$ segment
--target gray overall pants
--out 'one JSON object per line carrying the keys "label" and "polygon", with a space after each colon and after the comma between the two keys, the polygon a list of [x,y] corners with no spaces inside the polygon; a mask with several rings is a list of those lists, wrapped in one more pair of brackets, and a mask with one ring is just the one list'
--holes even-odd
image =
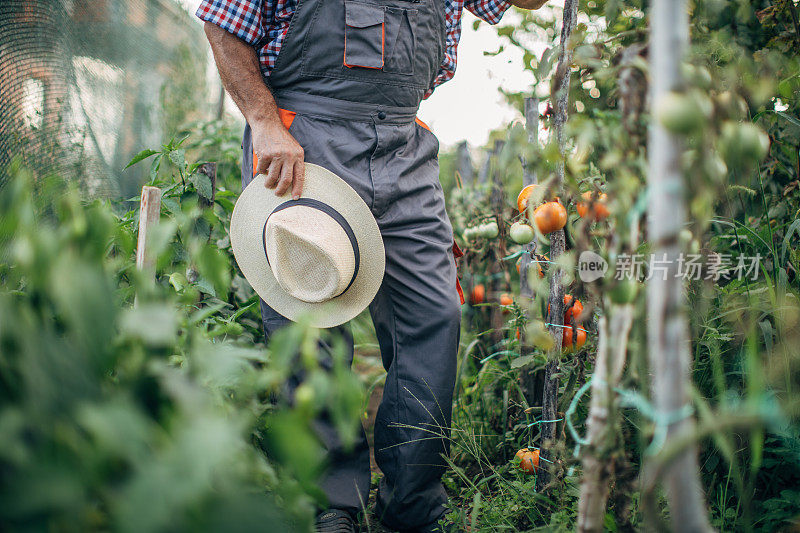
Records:
{"label": "gray overall pants", "polygon": [[[326,167],[350,184],[369,206],[381,230],[386,252],[386,270],[381,288],[369,308],[374,323],[387,378],[375,425],[375,459],[384,475],[379,488],[377,514],[386,525],[396,529],[411,529],[436,521],[445,510],[446,496],[440,480],[446,466],[441,456],[447,453],[461,314],[454,259],[453,234],[438,176],[438,141],[427,128],[415,121],[418,105],[427,89],[431,87],[445,51],[444,0],[300,0],[274,69],[268,81],[291,134],[304,149],[306,161]],[[331,507],[358,513],[368,499],[370,480],[369,450],[363,433],[353,452],[344,452],[333,427],[322,418],[315,425],[329,455],[330,466],[321,484]],[[244,134],[243,186],[253,178],[253,155],[249,126]],[[262,315],[266,336],[289,322],[262,302]],[[352,360],[352,340],[348,343]]]}

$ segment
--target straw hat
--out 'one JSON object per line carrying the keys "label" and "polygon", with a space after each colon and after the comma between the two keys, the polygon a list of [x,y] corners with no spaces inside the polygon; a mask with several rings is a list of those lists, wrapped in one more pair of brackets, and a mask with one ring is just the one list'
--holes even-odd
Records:
{"label": "straw hat", "polygon": [[346,182],[331,172],[317,165],[306,163],[303,192],[300,199],[292,200],[289,192],[280,198],[264,186],[266,175],[257,175],[238,198],[231,220],[230,236],[233,252],[240,269],[253,288],[268,305],[282,315],[292,320],[308,314],[313,326],[325,328],[336,326],[353,318],[369,305],[381,285],[385,264],[384,246],[378,226],[366,203]]}

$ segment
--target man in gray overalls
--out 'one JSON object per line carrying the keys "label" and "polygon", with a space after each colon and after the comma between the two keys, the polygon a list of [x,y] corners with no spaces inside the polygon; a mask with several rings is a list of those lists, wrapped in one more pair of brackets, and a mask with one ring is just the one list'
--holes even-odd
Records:
{"label": "man in gray overalls", "polygon": [[[448,501],[441,482],[448,442],[461,313],[454,258],[455,246],[438,175],[438,139],[415,117],[421,100],[454,74],[463,7],[494,25],[512,4],[527,9],[542,7],[544,0],[212,0],[202,0],[196,14],[206,22],[205,27],[223,83],[247,121],[243,145],[243,187],[258,173],[267,174],[267,185],[281,195],[290,190],[296,199],[302,191],[305,161],[325,167],[344,179],[368,204],[379,226],[385,244],[386,266],[382,287],[369,307],[388,374],[375,425],[375,458],[384,476],[379,487],[377,513],[387,526],[399,530],[434,531]],[[370,482],[369,448],[363,435],[353,451],[343,451],[333,426],[320,419],[316,428],[329,454],[330,467],[321,485],[329,499],[329,509],[318,515],[318,531],[354,531],[354,519],[368,498]],[[289,321],[262,303],[262,317],[267,337]]]}

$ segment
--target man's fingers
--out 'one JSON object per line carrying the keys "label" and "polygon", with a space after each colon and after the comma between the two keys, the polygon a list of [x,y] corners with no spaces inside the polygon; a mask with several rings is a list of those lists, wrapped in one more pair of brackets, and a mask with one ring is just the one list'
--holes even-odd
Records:
{"label": "man's fingers", "polygon": [[276,196],[281,196],[287,192],[290,188],[292,184],[293,178],[293,165],[287,162],[283,162],[281,170],[280,180],[275,191]]}
{"label": "man's fingers", "polygon": [[266,188],[272,189],[276,187],[280,178],[281,168],[281,163],[277,160],[272,160],[272,161],[267,172],[266,171],[267,177],[265,182]]}
{"label": "man's fingers", "polygon": [[267,173],[272,159],[266,156],[260,157],[255,154],[254,153],[255,170],[254,175]]}
{"label": "man's fingers", "polygon": [[294,199],[298,199],[301,196],[303,188],[305,175],[304,163],[302,160],[296,162],[293,166],[294,172],[294,176],[292,190],[292,195]]}

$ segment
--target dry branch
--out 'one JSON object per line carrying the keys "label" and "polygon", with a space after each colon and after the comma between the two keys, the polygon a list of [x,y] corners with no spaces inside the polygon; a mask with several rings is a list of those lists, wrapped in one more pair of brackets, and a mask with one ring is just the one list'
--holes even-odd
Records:
{"label": "dry branch", "polygon": [[631,305],[612,306],[610,324],[608,329],[605,316],[600,318],[598,347],[591,389],[592,394],[587,424],[587,439],[589,443],[582,460],[583,470],[580,492],[577,531],[582,532],[600,532],[604,530],[604,519],[609,490],[610,473],[608,469],[609,462],[606,451],[606,444],[617,427],[614,416],[616,403],[612,388],[618,385],[625,365],[628,337],[632,325],[633,309]]}

